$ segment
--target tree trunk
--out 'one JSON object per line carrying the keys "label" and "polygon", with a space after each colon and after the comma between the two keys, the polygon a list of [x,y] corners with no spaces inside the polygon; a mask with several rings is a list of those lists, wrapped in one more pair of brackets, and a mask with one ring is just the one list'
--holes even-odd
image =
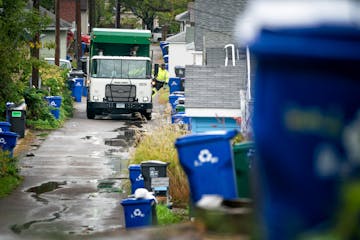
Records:
{"label": "tree trunk", "polygon": [[77,59],[77,68],[80,69],[81,69],[81,66],[80,59],[82,55],[82,51],[81,34],[81,7],[80,0],[76,0],[76,27],[77,37],[76,35],[77,43]]}
{"label": "tree trunk", "polygon": [[116,19],[115,28],[121,28],[121,15],[120,17],[121,13],[120,15],[121,11],[121,0],[117,0],[116,9]]}
{"label": "tree trunk", "polygon": [[[32,53],[32,57],[38,60],[39,58],[39,51],[38,44],[40,40],[40,36],[39,32],[37,32],[33,40],[34,46]],[[39,70],[37,66],[33,64],[32,69],[32,83],[35,88],[39,88]],[[41,0],[34,0],[33,3],[33,7],[38,13],[39,11],[39,1]]]}
{"label": "tree trunk", "polygon": [[55,0],[55,14],[56,20],[55,37],[55,65],[59,66],[60,60],[59,62],[60,54],[60,11],[60,0]]}

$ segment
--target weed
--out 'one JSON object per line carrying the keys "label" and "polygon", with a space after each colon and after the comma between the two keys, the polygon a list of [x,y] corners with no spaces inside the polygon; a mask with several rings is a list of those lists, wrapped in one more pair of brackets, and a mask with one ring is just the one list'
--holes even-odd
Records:
{"label": "weed", "polygon": [[167,225],[172,224],[179,223],[185,220],[185,217],[183,217],[179,214],[174,212],[164,205],[158,204],[157,206],[156,204],[156,209],[157,219],[158,225]]}
{"label": "weed", "polygon": [[169,88],[166,89],[162,88],[158,91],[158,103],[162,105],[166,105],[169,101]]}
{"label": "weed", "polygon": [[179,137],[186,134],[188,132],[186,130],[182,129],[177,125],[165,124],[160,127],[156,128],[148,135],[143,136],[143,137],[136,148],[131,159],[131,163],[138,164],[143,161],[150,160],[158,160],[166,162],[169,162],[168,170],[167,173],[169,177],[170,181],[170,194],[175,205],[187,205],[189,194],[189,190],[186,176],[180,164],[178,159],[177,152],[174,145],[175,140]]}

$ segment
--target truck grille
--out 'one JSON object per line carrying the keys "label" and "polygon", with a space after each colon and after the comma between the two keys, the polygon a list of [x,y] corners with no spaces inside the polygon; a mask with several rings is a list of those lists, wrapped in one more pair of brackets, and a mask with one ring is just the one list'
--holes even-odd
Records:
{"label": "truck grille", "polygon": [[105,90],[105,98],[107,101],[114,102],[135,102],[136,100],[136,86],[134,85],[121,85],[107,84]]}

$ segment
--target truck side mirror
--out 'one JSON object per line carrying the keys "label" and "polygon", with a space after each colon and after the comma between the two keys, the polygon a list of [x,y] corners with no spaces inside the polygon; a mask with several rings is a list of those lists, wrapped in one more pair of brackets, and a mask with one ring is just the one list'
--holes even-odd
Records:
{"label": "truck side mirror", "polygon": [[158,74],[159,68],[159,64],[154,64],[154,76],[157,76]]}

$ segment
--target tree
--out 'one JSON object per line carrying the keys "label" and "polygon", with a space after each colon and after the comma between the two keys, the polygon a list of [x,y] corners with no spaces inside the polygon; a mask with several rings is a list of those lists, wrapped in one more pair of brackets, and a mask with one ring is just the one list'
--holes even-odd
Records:
{"label": "tree", "polygon": [[155,18],[158,17],[161,24],[170,25],[170,29],[176,30],[177,28],[172,25],[178,25],[174,19],[176,14],[178,14],[186,10],[187,6],[187,3],[192,0],[122,0],[122,5],[133,12],[133,13],[143,21],[143,25],[146,29],[153,30],[153,23]]}
{"label": "tree", "polygon": [[24,0],[0,0],[0,52],[0,112],[5,112],[5,102],[10,101],[16,102],[22,98],[22,92],[26,85],[21,81],[25,72],[30,73],[32,60],[29,61],[29,47],[36,47],[36,43],[30,41],[34,38],[36,32],[40,31],[47,24],[39,14],[32,11],[26,11],[25,6],[26,4]]}
{"label": "tree", "polygon": [[123,0],[123,6],[130,10],[138,17],[143,20],[143,27],[150,30],[153,30],[153,24],[154,20],[160,11],[161,12],[167,12],[171,11],[171,9],[172,5],[171,0]]}

